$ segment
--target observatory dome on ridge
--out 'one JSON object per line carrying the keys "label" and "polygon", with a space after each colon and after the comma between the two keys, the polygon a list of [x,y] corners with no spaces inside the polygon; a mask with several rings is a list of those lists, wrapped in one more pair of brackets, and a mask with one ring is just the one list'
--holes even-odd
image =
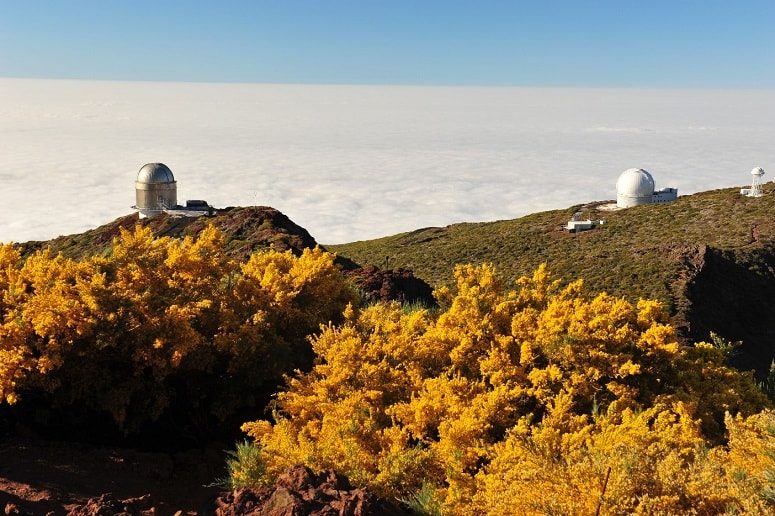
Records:
{"label": "observatory dome on ridge", "polygon": [[669,202],[676,200],[678,191],[674,188],[667,188],[657,191],[655,188],[655,182],[651,174],[646,170],[639,168],[631,168],[623,172],[619,177],[616,184],[617,194],[617,207],[622,208],[646,204]]}
{"label": "observatory dome on ridge", "polygon": [[148,163],[139,170],[135,184],[136,190],[136,208],[142,217],[153,217],[159,215],[166,209],[177,207],[177,193],[176,182],[171,170],[162,163]]}
{"label": "observatory dome on ridge", "polygon": [[632,168],[623,172],[619,177],[616,185],[617,191],[617,195],[637,198],[642,197],[648,197],[653,194],[655,187],[655,182],[650,173],[643,169],[637,168]]}
{"label": "observatory dome on ridge", "polygon": [[148,163],[139,170],[136,182],[149,184],[150,183],[174,183],[175,181],[171,170],[164,163]]}

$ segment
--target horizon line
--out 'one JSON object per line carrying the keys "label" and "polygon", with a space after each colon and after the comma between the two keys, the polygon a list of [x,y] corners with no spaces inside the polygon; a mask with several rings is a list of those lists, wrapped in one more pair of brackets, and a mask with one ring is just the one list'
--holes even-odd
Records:
{"label": "horizon line", "polygon": [[184,80],[162,79],[125,79],[103,78],[67,77],[15,76],[0,75],[0,80],[28,80],[51,81],[90,82],[141,83],[174,84],[249,85],[286,86],[337,86],[360,87],[396,87],[419,88],[470,88],[493,89],[568,89],[591,90],[695,90],[718,91],[738,90],[775,91],[775,85],[763,86],[735,86],[665,85],[570,85],[544,84],[540,85],[522,84],[507,84],[471,83],[467,84],[453,83],[419,83],[403,82],[389,83],[367,82],[294,82],[266,81],[262,82],[231,80]]}

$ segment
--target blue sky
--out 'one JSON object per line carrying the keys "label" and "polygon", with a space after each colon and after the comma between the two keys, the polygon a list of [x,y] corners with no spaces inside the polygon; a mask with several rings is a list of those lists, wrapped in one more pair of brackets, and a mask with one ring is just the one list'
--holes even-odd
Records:
{"label": "blue sky", "polygon": [[405,0],[255,0],[251,1],[111,0],[0,0],[0,77],[18,77],[227,82],[290,83],[635,87],[774,88],[775,80],[775,1],[771,0],[596,0],[471,1]]}

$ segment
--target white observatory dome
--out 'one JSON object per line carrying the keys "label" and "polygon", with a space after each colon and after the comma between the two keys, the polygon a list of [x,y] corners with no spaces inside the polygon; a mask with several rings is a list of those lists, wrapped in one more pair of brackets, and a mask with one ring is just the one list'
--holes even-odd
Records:
{"label": "white observatory dome", "polygon": [[752,169],[751,174],[755,176],[763,176],[765,173],[763,168],[761,167],[756,167]]}
{"label": "white observatory dome", "polygon": [[652,202],[655,189],[655,183],[653,178],[650,173],[645,170],[638,168],[632,168],[623,172],[619,177],[616,184],[617,192],[617,206],[622,208],[645,204],[649,204]]}
{"label": "white observatory dome", "polygon": [[141,217],[153,217],[159,215],[166,209],[174,208],[177,204],[177,197],[176,182],[171,170],[165,165],[161,163],[148,163],[139,170],[136,182],[136,208],[140,213]]}

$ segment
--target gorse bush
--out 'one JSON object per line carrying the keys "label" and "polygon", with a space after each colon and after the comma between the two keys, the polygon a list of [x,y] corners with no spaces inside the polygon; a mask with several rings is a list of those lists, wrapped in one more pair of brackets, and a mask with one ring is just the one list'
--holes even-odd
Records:
{"label": "gorse bush", "polygon": [[196,239],[153,238],[149,229],[138,228],[133,232],[124,231],[113,243],[112,254],[73,261],[43,250],[22,261],[18,251],[11,245],[0,246],[0,399],[13,404],[21,394],[34,393],[54,406],[83,408],[109,414],[127,433],[173,409],[195,425],[210,418],[225,418],[244,408],[264,403],[285,372],[312,364],[307,335],[316,331],[321,323],[340,321],[343,310],[353,299],[352,291],[334,265],[333,256],[320,250],[307,250],[300,257],[272,251],[255,254],[242,264],[225,257],[221,233],[209,227]]}
{"label": "gorse bush", "polygon": [[291,465],[336,469],[356,484],[402,500],[424,514],[664,514],[771,513],[775,511],[775,414],[751,376],[725,366],[726,342],[682,346],[658,301],[633,302],[606,294],[587,295],[580,280],[563,286],[541,267],[507,290],[489,265],[456,267],[454,288],[437,290],[438,310],[383,304],[355,307],[355,294],[335,266],[332,254],[308,249],[300,257],[276,252],[257,253],[241,264],[224,256],[222,236],[212,227],[195,239],[154,239],[148,229],[121,233],[109,254],[75,261],[43,250],[22,260],[15,246],[0,245],[0,400],[12,404],[28,396],[54,407],[107,414],[128,433],[170,413],[183,414],[191,425],[232,418],[247,408],[262,407],[285,373],[299,369],[276,398],[272,418],[243,425],[253,442],[240,444],[227,462],[232,486],[264,486]]}
{"label": "gorse bush", "polygon": [[630,302],[605,294],[587,297],[580,280],[563,287],[542,268],[518,280],[516,290],[505,290],[490,265],[456,267],[456,291],[438,290],[440,313],[403,310],[399,304],[378,304],[359,311],[348,308],[344,325],[329,325],[312,341],[317,360],[313,371],[290,378],[286,390],[278,394],[274,420],[246,423],[242,428],[255,439],[269,480],[294,463],[338,470],[381,494],[432,506],[438,502],[446,514],[593,514],[719,512],[768,512],[775,442],[768,430],[775,422],[769,403],[750,377],[725,366],[723,351],[709,344],[681,346],[660,305],[653,301]]}

